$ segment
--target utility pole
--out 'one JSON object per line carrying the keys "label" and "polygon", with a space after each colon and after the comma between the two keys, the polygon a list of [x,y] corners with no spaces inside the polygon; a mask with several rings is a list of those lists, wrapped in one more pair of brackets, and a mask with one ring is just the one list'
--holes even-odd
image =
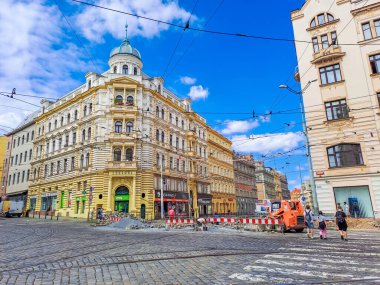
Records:
{"label": "utility pole", "polygon": [[164,199],[163,195],[164,197],[163,184],[163,160],[161,157],[161,200],[160,198],[161,206],[161,219],[164,219]]}

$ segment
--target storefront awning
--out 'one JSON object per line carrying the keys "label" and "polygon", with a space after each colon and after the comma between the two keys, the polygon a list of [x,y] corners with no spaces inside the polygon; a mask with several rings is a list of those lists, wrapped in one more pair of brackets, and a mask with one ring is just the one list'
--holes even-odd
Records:
{"label": "storefront awning", "polygon": [[8,193],[3,194],[9,197],[17,196],[27,194],[27,190],[24,190],[20,191]]}

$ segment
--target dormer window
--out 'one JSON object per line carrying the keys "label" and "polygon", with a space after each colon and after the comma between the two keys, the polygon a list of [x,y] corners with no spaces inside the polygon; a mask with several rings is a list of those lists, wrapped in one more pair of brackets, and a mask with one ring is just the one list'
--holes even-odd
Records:
{"label": "dormer window", "polygon": [[124,74],[128,74],[128,66],[127,65],[123,65],[122,69],[122,73]]}
{"label": "dormer window", "polygon": [[92,88],[91,87],[91,80],[89,80],[88,83],[88,89]]}
{"label": "dormer window", "polygon": [[134,75],[137,75],[138,74],[137,67],[134,67],[133,71],[134,69]]}
{"label": "dormer window", "polygon": [[311,20],[310,24],[310,28],[312,28],[325,24],[334,20],[334,18],[331,14],[327,13],[322,13],[320,14],[319,14]]}

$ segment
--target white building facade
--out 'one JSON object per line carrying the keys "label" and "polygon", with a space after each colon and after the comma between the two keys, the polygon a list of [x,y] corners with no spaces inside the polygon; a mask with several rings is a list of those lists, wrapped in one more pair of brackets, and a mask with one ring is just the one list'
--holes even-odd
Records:
{"label": "white building facade", "polygon": [[301,82],[302,89],[310,82],[315,80],[303,94],[306,117],[307,130],[310,141],[311,155],[319,207],[323,211],[329,213],[335,212],[337,204],[349,203],[352,217],[379,217],[380,205],[380,118],[379,114],[380,82],[380,2],[375,0],[361,1],[339,0],[330,1],[308,0],[300,10],[293,11],[291,15],[294,31],[299,72],[296,76]]}

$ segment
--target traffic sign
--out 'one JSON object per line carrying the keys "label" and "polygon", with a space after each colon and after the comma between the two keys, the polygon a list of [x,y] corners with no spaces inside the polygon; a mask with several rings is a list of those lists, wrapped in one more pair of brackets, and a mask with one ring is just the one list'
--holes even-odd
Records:
{"label": "traffic sign", "polygon": [[93,186],[90,186],[90,193],[94,192],[93,191]]}
{"label": "traffic sign", "polygon": [[84,196],[86,194],[86,190],[83,190],[82,193]]}

